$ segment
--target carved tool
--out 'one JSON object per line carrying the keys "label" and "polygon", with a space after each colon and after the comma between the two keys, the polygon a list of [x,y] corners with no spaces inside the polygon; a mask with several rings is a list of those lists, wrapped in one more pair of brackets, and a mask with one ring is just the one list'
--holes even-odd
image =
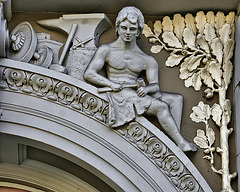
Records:
{"label": "carved tool", "polygon": [[11,49],[10,47],[7,51],[7,58],[24,62],[29,62],[32,58],[35,52],[36,52],[37,42],[37,35],[35,31],[29,22],[21,22],[23,23],[19,23],[11,32],[10,36],[11,44]]}
{"label": "carved tool", "polygon": [[73,46],[72,49],[74,50],[78,48],[78,47],[82,47],[82,48],[86,46],[84,45],[95,38],[93,37],[89,38],[83,41],[82,41],[77,37],[75,38],[79,43]]}
{"label": "carved tool", "polygon": [[[136,84],[123,85],[123,88],[138,88],[146,86],[146,85],[143,78],[138,78]],[[110,92],[114,91],[109,87],[104,87],[102,88],[98,88],[98,93],[103,93]]]}
{"label": "carved tool", "polygon": [[[69,34],[73,23],[75,23],[79,25],[77,26],[81,26],[81,30],[77,30],[75,36],[82,40],[84,40],[88,37],[94,37],[94,41],[90,41],[86,44],[84,45],[88,48],[97,48],[99,44],[99,39],[102,34],[110,28],[112,27],[111,20],[104,14],[94,14],[90,13],[92,14],[75,14],[63,15],[60,17],[56,19],[51,19],[41,20],[37,21],[38,24],[46,28],[51,29],[55,29],[63,31]],[[74,39],[72,43],[77,44],[79,43],[78,41]]]}
{"label": "carved tool", "polygon": [[72,26],[66,42],[63,49],[61,56],[59,60],[59,63],[57,64],[62,65],[63,62],[67,53],[67,52],[69,49],[71,45],[73,39],[77,30],[78,26],[78,24],[74,24],[76,23],[72,24]]}
{"label": "carved tool", "polygon": [[53,53],[52,49],[46,46],[44,46],[40,47],[37,51],[37,52],[34,53],[33,58],[33,59],[28,62],[31,63],[35,65],[40,66],[47,68],[51,65],[53,58]]}

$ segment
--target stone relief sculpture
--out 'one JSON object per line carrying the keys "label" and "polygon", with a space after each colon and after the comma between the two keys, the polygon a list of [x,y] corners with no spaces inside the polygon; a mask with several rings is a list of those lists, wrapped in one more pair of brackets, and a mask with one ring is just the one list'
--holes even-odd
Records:
{"label": "stone relief sculpture", "polygon": [[[7,27],[6,21],[3,17],[3,8],[1,3],[0,17],[1,15],[0,26],[1,37],[0,42],[1,43],[0,50],[0,57],[6,57],[10,59],[29,63],[51,69],[62,73],[66,73],[71,76],[83,80],[83,74],[96,49],[99,45],[99,39],[102,33],[111,27],[111,21],[107,18],[105,14],[78,14],[64,15],[58,19],[50,19],[37,21],[38,24],[46,28],[55,29],[59,29],[68,35],[62,51],[60,57],[58,55],[60,49],[64,44],[50,39],[50,35],[45,33],[36,33],[31,24],[27,21],[20,23],[9,33]],[[80,30],[78,26],[82,26]],[[87,39],[86,36],[90,36]]]}
{"label": "stone relief sculpture", "polygon": [[103,32],[112,27],[111,22],[105,14],[99,14],[78,14],[64,15],[57,19],[51,19],[41,20],[37,21],[38,24],[46,28],[52,29],[56,29],[68,34],[68,37],[63,48],[61,55],[59,59],[58,63],[55,63],[49,68],[61,72],[66,73],[71,76],[84,81],[83,74],[89,63],[94,53],[99,45],[99,39]]}
{"label": "stone relief sculpture", "polygon": [[[183,103],[182,96],[170,93],[161,93],[160,91],[158,79],[158,64],[154,58],[146,54],[137,46],[136,41],[140,36],[144,26],[144,18],[140,10],[134,7],[125,7],[120,11],[116,20],[116,32],[118,36],[118,39],[112,43],[100,46],[97,50],[88,67],[83,77],[88,81],[99,86],[106,87],[99,89],[100,93],[106,91],[109,99],[109,124],[113,127],[118,127],[133,120],[138,115],[147,114],[157,116],[159,122],[164,130],[169,136],[184,152],[191,151],[196,151],[196,146],[192,143],[184,139],[180,132],[181,112]],[[142,79],[138,79],[140,74],[144,69],[146,72],[147,85],[145,87]],[[107,61],[107,78],[97,73],[104,67],[104,66]]]}
{"label": "stone relief sculpture", "polygon": [[5,18],[4,20],[3,13],[3,7],[1,1],[0,3],[0,35],[1,33],[0,38],[0,57],[6,57],[6,51],[9,45],[9,32],[7,28],[7,22]]}
{"label": "stone relief sculpture", "polygon": [[58,61],[58,53],[60,49],[63,44],[59,42],[50,39],[50,35],[49,34],[41,33],[36,33],[32,26],[29,22],[25,21],[25,22],[20,23],[11,31],[10,35],[6,36],[6,37],[10,36],[6,41],[9,46],[5,47],[5,52],[6,52],[4,57],[6,57],[10,59],[29,63],[47,68],[49,68],[51,64]]}
{"label": "stone relief sculpture", "polygon": [[[233,67],[231,60],[233,53],[235,41],[234,42],[235,24],[235,12],[230,12],[226,17],[223,12],[218,12],[215,16],[214,12],[210,11],[206,14],[202,11],[198,11],[195,17],[189,13],[184,17],[179,14],[175,14],[171,20],[167,15],[160,21],[155,21],[153,31],[149,26],[145,25],[143,33],[149,40],[149,42],[154,44],[151,49],[151,52],[158,53],[163,49],[171,52],[165,64],[169,67],[180,65],[180,73],[179,77],[184,81],[186,87],[193,87],[196,91],[200,90],[203,84],[207,87],[205,91],[206,98],[210,99],[214,96],[214,92],[218,94],[219,103],[216,103],[211,106],[200,101],[198,105],[193,107],[193,111],[189,118],[198,123],[203,122],[206,127],[206,132],[199,129],[194,141],[200,148],[204,149],[205,156],[202,158],[209,160],[212,170],[222,176],[222,191],[233,191],[231,185],[231,180],[236,177],[236,172],[230,175],[229,168],[229,157],[228,138],[234,128],[227,128],[231,118],[231,101],[225,97],[231,80]],[[213,147],[215,139],[215,130],[209,126],[209,121],[211,118],[220,129],[220,147]],[[214,166],[214,154],[215,150],[221,155],[222,161],[222,166],[218,171]]]}
{"label": "stone relief sculpture", "polygon": [[[166,16],[163,22],[156,21],[153,32],[145,25],[143,31],[144,21],[141,11],[134,7],[126,7],[119,13],[116,23],[116,32],[119,38],[112,43],[98,47],[98,41],[101,34],[111,26],[110,21],[101,14],[95,16],[91,24],[83,24],[88,14],[66,15],[58,19],[37,21],[39,25],[48,28],[58,28],[69,34],[59,59],[59,50],[64,44],[50,39],[50,34],[42,33],[36,33],[29,22],[20,23],[9,33],[0,8],[0,56],[15,60],[29,63],[68,74],[81,80],[85,79],[95,85],[104,87],[99,88],[99,93],[107,93],[109,102],[100,99],[87,91],[53,78],[26,71],[8,68],[2,69],[3,76],[0,88],[21,91],[25,94],[30,94],[63,104],[75,110],[83,112],[88,115],[115,128],[130,122],[128,126],[116,131],[131,141],[134,137],[137,146],[147,154],[151,153],[153,160],[167,173],[169,178],[174,178],[175,185],[182,191],[198,187],[191,186],[192,182],[188,172],[183,172],[183,166],[179,159],[172,158],[173,154],[166,150],[167,146],[147,133],[147,129],[132,121],[136,116],[144,114],[156,115],[162,127],[172,140],[185,152],[197,150],[196,146],[182,137],[180,133],[183,99],[181,95],[173,93],[160,93],[158,78],[158,65],[155,59],[141,51],[135,40],[140,37],[142,31],[151,43],[160,43],[153,46],[151,52],[158,53],[163,48],[172,52],[166,63],[167,65],[172,67],[181,64],[180,78],[184,79],[187,87],[193,86],[195,90],[200,90],[203,81],[208,87],[205,92],[208,98],[212,97],[215,92],[219,93],[219,104],[215,104],[211,107],[201,102],[193,110],[191,117],[195,122],[204,122],[206,126],[206,133],[202,130],[198,130],[195,142],[207,154],[204,158],[210,161],[211,167],[215,172],[223,175],[223,190],[231,190],[230,180],[237,174],[229,174],[228,164],[229,160],[228,142],[227,138],[232,130],[227,128],[231,114],[231,103],[226,97],[226,92],[231,79],[232,69],[231,59],[234,46],[234,12],[225,17],[221,12],[216,17],[211,11],[205,16],[201,11],[195,19],[190,13],[184,18],[177,13],[172,20]],[[217,171],[214,167],[213,152],[217,149],[213,146],[215,138],[214,130],[209,127],[208,121],[211,116],[218,126],[220,126],[225,140],[217,150],[223,157],[222,169]],[[106,63],[108,79],[98,73]],[[139,76],[141,71],[146,71],[147,84]],[[179,161],[180,166],[176,168],[177,174],[171,172],[173,167]],[[80,25],[84,27],[79,30]],[[179,177],[176,181],[175,175]],[[201,68],[203,63],[205,67]],[[170,160],[165,158],[169,156]]]}

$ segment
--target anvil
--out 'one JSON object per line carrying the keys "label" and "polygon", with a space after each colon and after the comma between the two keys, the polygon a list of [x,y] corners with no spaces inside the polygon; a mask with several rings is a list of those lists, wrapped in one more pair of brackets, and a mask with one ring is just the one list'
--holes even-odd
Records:
{"label": "anvil", "polygon": [[62,15],[64,16],[57,18],[59,19],[51,19],[41,20],[37,21],[38,24],[49,29],[60,30],[68,34],[70,33],[71,28],[73,24],[77,24],[78,26],[77,30],[73,39],[73,45],[75,45],[79,43],[80,42],[76,40],[86,41],[86,40],[91,38],[93,39],[92,41],[88,41],[85,46],[91,48],[95,47],[95,48],[99,46],[99,39],[102,34],[107,30],[112,27],[112,23],[108,17],[104,14],[100,13],[92,14],[76,14]]}

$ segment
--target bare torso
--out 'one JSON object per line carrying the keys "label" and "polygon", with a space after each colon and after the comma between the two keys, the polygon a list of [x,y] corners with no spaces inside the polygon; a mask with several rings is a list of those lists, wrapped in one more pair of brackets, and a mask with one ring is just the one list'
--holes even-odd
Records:
{"label": "bare torso", "polygon": [[107,66],[107,71],[109,80],[110,80],[117,83],[123,83],[132,84],[136,83],[136,79],[137,79],[141,71],[145,70],[146,68],[146,59],[148,56],[139,49],[140,50],[124,50],[117,48],[113,47],[109,44],[110,50],[106,58]]}

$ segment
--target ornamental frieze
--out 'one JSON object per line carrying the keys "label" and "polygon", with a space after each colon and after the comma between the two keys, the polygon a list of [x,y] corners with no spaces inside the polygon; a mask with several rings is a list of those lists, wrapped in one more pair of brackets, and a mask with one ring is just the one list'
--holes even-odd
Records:
{"label": "ornamental frieze", "polygon": [[19,92],[44,99],[50,100],[50,101],[65,105],[75,110],[97,119],[98,120],[104,123],[108,124],[108,102],[103,100],[88,92],[80,88],[61,81],[53,78],[38,74],[33,74],[32,72],[11,68],[1,68],[1,77],[2,77],[0,85],[1,89],[4,90]]}

